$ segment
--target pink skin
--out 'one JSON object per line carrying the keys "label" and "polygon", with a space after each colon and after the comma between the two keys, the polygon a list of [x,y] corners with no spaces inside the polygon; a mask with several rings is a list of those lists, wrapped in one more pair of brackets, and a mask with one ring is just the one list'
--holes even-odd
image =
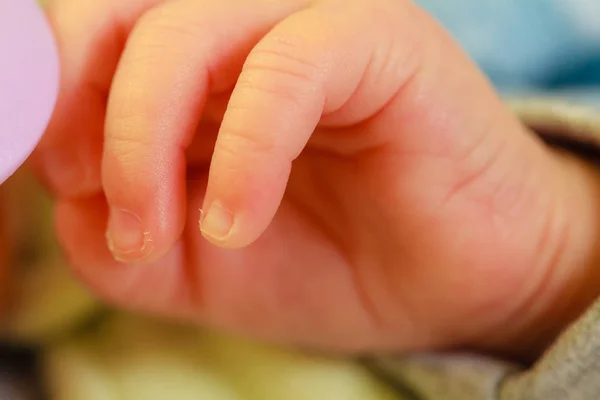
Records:
{"label": "pink skin", "polygon": [[233,0],[226,2],[215,0],[54,0],[49,12],[62,54],[63,73],[60,101],[50,127],[32,162],[57,197],[58,234],[77,274],[100,294],[120,306],[189,319],[269,339],[341,351],[410,350],[463,344],[516,352],[533,333],[543,343],[583,306],[584,301],[569,303],[568,311],[544,318],[580,284],[593,257],[594,207],[589,198],[596,182],[585,166],[548,150],[509,113],[483,76],[436,23],[410,2],[399,0]]}

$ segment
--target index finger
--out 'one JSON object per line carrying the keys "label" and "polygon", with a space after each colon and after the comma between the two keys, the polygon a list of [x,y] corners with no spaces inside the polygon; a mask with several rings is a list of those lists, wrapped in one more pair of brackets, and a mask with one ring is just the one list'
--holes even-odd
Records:
{"label": "index finger", "polygon": [[186,166],[185,151],[193,139],[207,96],[211,93],[226,91],[235,81],[242,62],[253,45],[279,20],[303,5],[303,1],[271,1],[241,0],[222,2],[218,0],[194,1],[180,0],[154,9],[141,19],[131,36],[115,77],[107,114],[102,176],[104,191],[111,208],[107,236],[112,251],[116,258],[125,262],[150,262],[166,254],[182,233],[186,218]]}
{"label": "index finger", "polygon": [[31,158],[29,163],[50,189],[59,197],[88,195],[100,191],[100,169],[104,123],[108,93],[125,41],[136,20],[147,10],[163,0],[47,0],[46,14],[52,26],[60,57],[60,81],[59,94],[53,115],[45,134]]}

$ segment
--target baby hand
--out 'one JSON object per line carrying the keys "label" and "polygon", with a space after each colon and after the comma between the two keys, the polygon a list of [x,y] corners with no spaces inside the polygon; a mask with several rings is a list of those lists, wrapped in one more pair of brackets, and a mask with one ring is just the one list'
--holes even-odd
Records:
{"label": "baby hand", "polygon": [[62,87],[56,114],[33,162],[57,197],[57,228],[76,273],[107,299],[127,307],[182,317],[271,339],[345,351],[394,349],[404,350],[456,345],[508,348],[526,343],[523,338],[554,335],[557,327],[543,319],[566,290],[581,278],[590,254],[591,221],[574,225],[593,209],[585,190],[576,190],[583,167],[549,151],[510,114],[484,78],[450,38],[430,17],[409,0],[55,0],[49,12],[62,54]]}

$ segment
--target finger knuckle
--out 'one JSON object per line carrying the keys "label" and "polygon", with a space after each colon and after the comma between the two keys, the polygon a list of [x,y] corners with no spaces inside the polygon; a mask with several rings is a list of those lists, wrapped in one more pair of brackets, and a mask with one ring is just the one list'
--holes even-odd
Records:
{"label": "finger knuckle", "polygon": [[108,140],[127,142],[129,141],[140,142],[144,141],[152,131],[152,127],[156,126],[157,116],[156,109],[149,96],[142,90],[120,86],[112,93],[107,112],[105,124],[105,135]]}
{"label": "finger knuckle", "polygon": [[167,43],[173,38],[187,37],[198,38],[198,30],[199,26],[198,22],[194,19],[184,15],[174,9],[166,7],[156,7],[146,12],[139,20],[138,26],[154,38],[156,39],[163,38]]}
{"label": "finger knuckle", "polygon": [[104,159],[104,167],[109,165],[113,168],[117,167],[122,173],[125,171],[139,173],[140,167],[146,163],[150,154],[155,153],[149,144],[139,138],[135,138],[118,136],[111,138],[111,141],[105,144]]}
{"label": "finger knuckle", "polygon": [[[319,89],[320,75],[324,67],[313,60],[305,49],[297,40],[275,37],[263,43],[259,43],[253,50],[246,61],[239,84],[268,92],[284,98],[290,98],[290,94],[298,95],[307,94]],[[258,79],[258,77],[267,77],[270,79]]]}
{"label": "finger knuckle", "polygon": [[174,56],[173,52],[181,51],[182,47],[172,45],[183,40],[187,42],[197,42],[202,36],[202,26],[192,18],[182,15],[166,7],[157,7],[149,10],[140,17],[132,33],[131,47],[135,47],[136,51],[127,53],[124,62],[153,66],[162,64],[172,56]]}
{"label": "finger knuckle", "polygon": [[219,150],[234,157],[244,154],[256,154],[275,153],[277,146],[271,135],[262,135],[257,133],[251,128],[244,128],[243,126],[231,123],[223,127],[223,131],[219,138]]}

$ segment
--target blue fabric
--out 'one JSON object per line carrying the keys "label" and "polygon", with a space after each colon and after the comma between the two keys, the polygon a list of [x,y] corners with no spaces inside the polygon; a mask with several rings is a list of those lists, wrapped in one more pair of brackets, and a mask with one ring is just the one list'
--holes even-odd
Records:
{"label": "blue fabric", "polygon": [[442,23],[489,76],[496,85],[502,88],[550,87],[600,84],[600,0],[415,0]]}

